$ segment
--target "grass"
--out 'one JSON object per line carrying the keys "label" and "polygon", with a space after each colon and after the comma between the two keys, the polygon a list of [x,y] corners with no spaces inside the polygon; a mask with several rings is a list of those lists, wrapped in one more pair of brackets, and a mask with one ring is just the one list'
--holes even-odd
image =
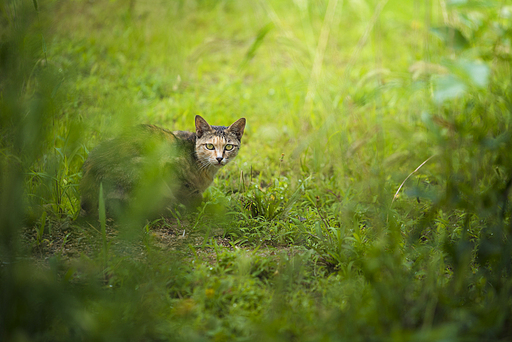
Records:
{"label": "grass", "polygon": [[[348,340],[509,340],[511,335],[510,228],[510,149],[511,87],[511,2],[461,1],[263,1],[246,3],[226,0],[47,2],[10,1],[0,6],[0,166],[0,301],[0,340],[265,340],[327,341]],[[214,124],[227,125],[244,116],[248,121],[239,157],[218,175],[197,212],[135,225],[136,220],[85,222],[79,218],[81,165],[95,145],[138,123],[149,123],[173,129],[191,130],[196,113]]]}

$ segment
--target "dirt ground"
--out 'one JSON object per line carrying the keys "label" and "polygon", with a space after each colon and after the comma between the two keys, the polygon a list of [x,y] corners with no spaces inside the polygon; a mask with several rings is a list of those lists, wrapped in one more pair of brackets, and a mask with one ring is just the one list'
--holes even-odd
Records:
{"label": "dirt ground", "polygon": [[[206,232],[193,231],[186,222],[177,223],[175,219],[163,218],[156,222],[152,222],[150,228],[141,230],[136,238],[125,239],[116,224],[112,221],[107,221],[106,232],[107,243],[111,252],[118,256],[126,255],[132,258],[144,259],[147,252],[147,244],[150,248],[165,251],[179,251],[188,258],[198,257],[205,262],[212,264],[216,263],[216,254],[211,245],[212,243],[230,250],[237,249],[243,249],[249,252],[254,251],[254,247],[236,246],[229,238],[225,237],[222,229],[213,230],[209,232],[208,244],[204,244]],[[56,256],[65,263],[72,263],[79,258],[93,258],[101,253],[103,246],[103,241],[99,223],[83,221],[77,221],[49,222],[41,237],[36,227],[24,228],[22,238],[24,246],[28,248],[31,256],[41,264],[46,264],[50,258]],[[292,247],[276,247],[263,245],[258,248],[257,254],[261,256],[272,256],[284,252],[288,254],[296,254]],[[194,248],[195,254],[190,247]]]}

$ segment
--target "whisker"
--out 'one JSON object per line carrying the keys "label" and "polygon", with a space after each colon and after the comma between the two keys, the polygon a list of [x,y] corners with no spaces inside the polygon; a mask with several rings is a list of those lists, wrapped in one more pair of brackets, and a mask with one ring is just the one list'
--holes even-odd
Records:
{"label": "whisker", "polygon": [[211,163],[207,162],[209,161],[199,160],[199,170],[202,171],[206,169],[209,165]]}

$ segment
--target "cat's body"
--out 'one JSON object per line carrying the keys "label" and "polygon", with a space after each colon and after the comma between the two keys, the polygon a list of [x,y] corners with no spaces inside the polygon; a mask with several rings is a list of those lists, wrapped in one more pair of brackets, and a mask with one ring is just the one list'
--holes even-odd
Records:
{"label": "cat's body", "polygon": [[229,127],[219,126],[210,126],[201,116],[196,116],[195,120],[196,132],[176,131],[172,132],[152,125],[144,125],[129,133],[103,143],[91,152],[83,167],[83,177],[80,185],[82,214],[89,215],[96,215],[98,211],[100,184],[102,184],[106,208],[110,216],[115,217],[124,214],[127,210],[146,216],[159,215],[179,204],[192,208],[202,200],[202,194],[212,182],[217,171],[237,155],[245,126],[245,118],[239,119]]}

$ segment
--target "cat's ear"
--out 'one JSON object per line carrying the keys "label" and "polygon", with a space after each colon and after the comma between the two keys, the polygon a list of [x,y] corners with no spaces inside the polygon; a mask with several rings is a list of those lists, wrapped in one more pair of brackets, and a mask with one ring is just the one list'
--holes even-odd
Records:
{"label": "cat's ear", "polygon": [[210,125],[207,123],[205,119],[198,115],[195,116],[195,120],[196,132],[197,138],[200,138],[206,131],[210,131],[212,129]]}
{"label": "cat's ear", "polygon": [[235,134],[240,141],[244,132],[244,129],[246,124],[246,120],[245,118],[241,118],[229,126],[227,130]]}

